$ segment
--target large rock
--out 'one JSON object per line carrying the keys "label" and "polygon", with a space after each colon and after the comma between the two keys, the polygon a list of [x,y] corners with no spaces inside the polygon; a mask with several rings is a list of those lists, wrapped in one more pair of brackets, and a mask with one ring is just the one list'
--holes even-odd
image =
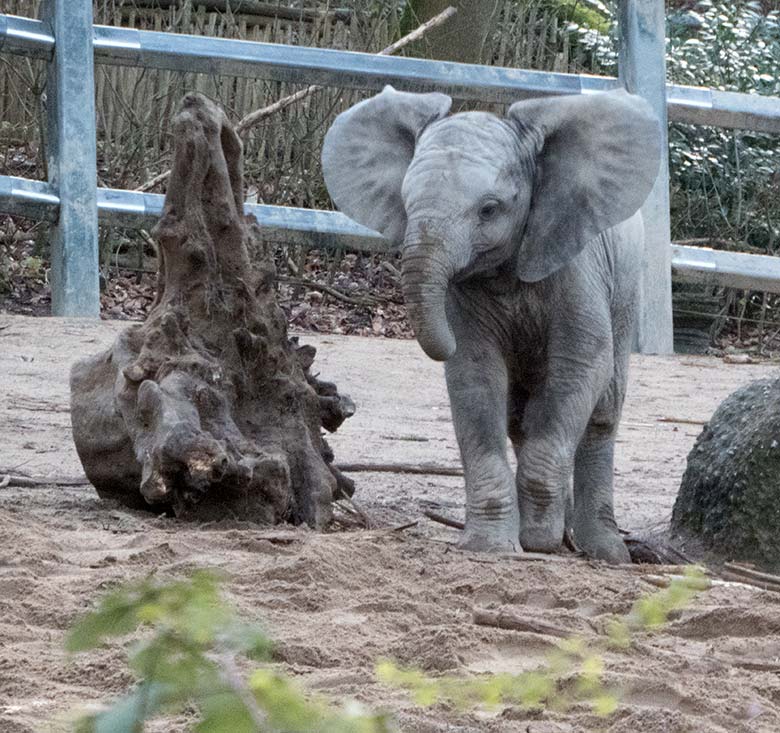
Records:
{"label": "large rock", "polygon": [[751,561],[768,570],[780,570],[780,378],[755,381],[732,394],[720,405],[698,439],[688,458],[687,467],[673,511],[671,528],[674,533],[699,542],[707,550],[723,560]]}

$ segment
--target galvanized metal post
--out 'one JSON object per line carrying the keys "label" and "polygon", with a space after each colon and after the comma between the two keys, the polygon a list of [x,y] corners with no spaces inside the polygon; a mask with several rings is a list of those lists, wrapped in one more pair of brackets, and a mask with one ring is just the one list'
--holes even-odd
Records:
{"label": "galvanized metal post", "polygon": [[60,201],[59,217],[52,230],[51,261],[52,314],[58,316],[99,316],[99,283],[94,62],[93,41],[93,0],[44,0],[41,12],[55,39],[54,53],[48,68],[46,108],[47,112],[47,159],[50,182],[58,193]]}
{"label": "galvanized metal post", "polygon": [[[636,348],[641,353],[673,354],[672,306],[671,295],[671,259],[669,197],[668,133],[665,69],[665,0],[619,0],[619,27],[620,35],[619,76],[626,89],[645,98],[651,105],[660,119],[663,139],[661,167],[655,185],[642,209],[645,226],[645,256],[643,265]],[[642,142],[637,140],[637,154],[641,156]]]}

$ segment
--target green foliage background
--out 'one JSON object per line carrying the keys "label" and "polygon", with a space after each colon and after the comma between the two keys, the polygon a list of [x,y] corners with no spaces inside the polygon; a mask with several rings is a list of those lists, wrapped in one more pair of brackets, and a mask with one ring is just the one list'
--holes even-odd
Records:
{"label": "green foliage background", "polygon": [[[776,136],[733,130],[675,124],[670,128],[670,162],[673,173],[671,182],[673,231],[680,237],[703,237],[732,241],[741,249],[756,249],[773,255],[777,250],[780,221],[780,199],[777,176],[780,171],[780,147]],[[695,9],[672,13],[669,18],[668,76],[676,83],[764,95],[780,96],[780,14],[775,10],[763,15],[761,3],[700,0]]]}
{"label": "green foliage background", "polygon": [[[691,239],[711,240],[714,247],[775,254],[780,243],[780,145],[777,136],[746,131],[672,123],[669,134],[671,218],[672,238],[677,241]],[[699,0],[695,2],[667,2],[667,78],[670,83],[752,94],[780,96],[780,13],[773,3],[744,0]],[[605,5],[613,20],[612,30],[607,34],[583,28],[578,29],[584,43],[591,47],[604,73],[617,74],[616,58],[607,38],[614,33],[615,1]]]}

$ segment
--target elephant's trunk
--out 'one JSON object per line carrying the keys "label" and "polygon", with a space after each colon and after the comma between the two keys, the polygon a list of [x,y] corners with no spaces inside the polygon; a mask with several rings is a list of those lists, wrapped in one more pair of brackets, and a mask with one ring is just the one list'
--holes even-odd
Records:
{"label": "elephant's trunk", "polygon": [[456,343],[446,315],[446,301],[447,289],[453,273],[453,268],[446,254],[443,243],[434,241],[409,241],[408,236],[402,251],[402,288],[410,320],[416,337],[422,348],[429,357],[437,361],[445,361],[455,353]]}

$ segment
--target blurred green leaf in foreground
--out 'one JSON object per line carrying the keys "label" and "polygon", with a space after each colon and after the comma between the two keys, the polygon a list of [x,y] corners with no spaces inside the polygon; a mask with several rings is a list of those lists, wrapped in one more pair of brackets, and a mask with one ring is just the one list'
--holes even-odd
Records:
{"label": "blurred green leaf in foreground", "polygon": [[674,577],[668,587],[638,599],[627,616],[616,617],[608,624],[606,636],[588,639],[573,636],[559,642],[555,651],[548,656],[547,664],[536,669],[518,674],[494,674],[477,677],[430,677],[417,670],[400,668],[390,661],[381,661],[375,670],[379,679],[386,684],[407,689],[417,704],[426,706],[438,703],[450,704],[462,709],[482,705],[493,707],[502,704],[518,705],[527,708],[545,708],[563,710],[577,702],[587,702],[597,715],[605,716],[614,712],[619,705],[620,690],[607,688],[602,680],[605,667],[603,653],[608,649],[617,651],[629,648],[635,633],[653,631],[668,621],[670,614],[688,607],[696,594],[708,588],[709,582],[700,569],[693,567],[684,576]]}
{"label": "blurred green leaf in foreground", "polygon": [[65,646],[73,653],[97,648],[111,637],[124,637],[142,628],[152,632],[130,646],[129,664],[139,681],[133,691],[104,710],[81,717],[76,726],[77,733],[142,733],[146,720],[197,710],[198,720],[193,729],[198,733],[256,733],[266,731],[341,733],[384,733],[391,729],[388,717],[370,714],[354,702],[338,710],[322,700],[304,695],[293,682],[266,666],[244,675],[236,662],[241,657],[261,662],[270,660],[271,643],[261,629],[241,622],[220,596],[218,580],[212,573],[198,572],[188,579],[164,584],[150,579],[118,589],[107,596],[72,629]]}
{"label": "blurred green leaf in foreground", "polygon": [[[187,580],[164,584],[148,579],[112,592],[76,625],[66,640],[70,652],[94,649],[110,638],[127,636],[143,628],[152,632],[129,648],[129,665],[140,681],[129,695],[101,711],[80,718],[76,733],[142,733],[146,720],[196,710],[198,719],[193,728],[198,733],[260,733],[273,730],[288,733],[384,733],[393,729],[389,716],[370,713],[354,702],[337,709],[323,700],[304,695],[292,681],[265,664],[244,676],[236,663],[239,657],[262,662],[270,660],[271,642],[259,628],[241,622],[221,597],[215,575],[200,571]],[[629,648],[636,633],[652,631],[668,621],[670,613],[686,608],[696,594],[710,585],[700,570],[693,569],[684,576],[673,578],[667,588],[638,599],[628,615],[611,620],[604,635],[591,640],[573,636],[560,642],[543,667],[519,674],[491,674],[474,677],[429,677],[417,670],[400,668],[388,660],[376,665],[377,678],[385,684],[409,690],[418,705],[449,704],[461,709],[506,704],[563,710],[575,702],[587,702],[598,715],[609,715],[617,709],[620,691],[604,686],[604,652]]]}

